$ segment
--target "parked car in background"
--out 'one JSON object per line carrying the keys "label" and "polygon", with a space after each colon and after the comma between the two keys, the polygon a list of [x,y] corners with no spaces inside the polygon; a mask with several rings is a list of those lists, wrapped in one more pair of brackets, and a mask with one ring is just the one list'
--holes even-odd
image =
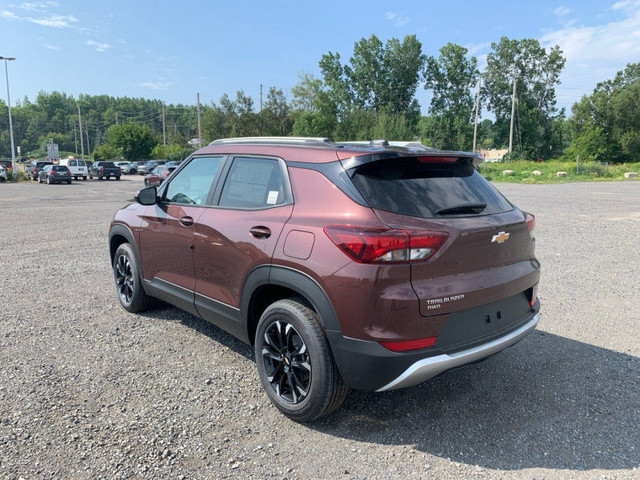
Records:
{"label": "parked car in background", "polygon": [[176,167],[180,165],[181,161],[169,161],[165,164],[168,166],[171,166]]}
{"label": "parked car in background", "polygon": [[5,181],[7,180],[7,176],[5,167],[2,165],[0,165],[0,181]]}
{"label": "parked car in background", "polygon": [[167,162],[163,160],[152,160],[138,165],[137,170],[138,174],[145,175],[151,172],[156,166],[165,164]]}
{"label": "parked car in background", "polygon": [[127,168],[129,167],[130,163],[131,162],[125,161],[117,161],[119,162],[114,162],[115,165],[120,167],[123,173],[124,173]]}
{"label": "parked car in background", "polygon": [[330,414],[344,401],[348,388],[370,391],[385,391],[414,386],[448,370],[481,360],[519,342],[534,330],[540,318],[537,291],[541,266],[535,256],[534,216],[516,207],[474,169],[483,161],[479,154],[398,146],[383,140],[361,144],[314,138],[265,138],[220,139],[192,154],[160,187],[144,187],[136,196],[137,202],[116,212],[109,231],[109,250],[119,302],[129,312],[142,312],[154,296],[217,325],[254,347],[258,376],[269,399],[284,414],[297,421],[311,421]]}
{"label": "parked car in background", "polygon": [[150,174],[146,175],[144,180],[145,186],[158,186],[178,167],[174,166],[170,166],[168,165],[160,165],[154,168]]}
{"label": "parked car in background", "polygon": [[96,177],[100,180],[106,178],[107,180],[113,177],[117,180],[120,180],[121,174],[121,168],[117,166],[111,161],[98,161],[93,164],[89,170],[89,178],[92,179]]}
{"label": "parked car in background", "polygon": [[5,173],[13,171],[12,170],[12,161],[10,160],[0,160],[0,165],[2,165],[5,169]]}
{"label": "parked car in background", "polygon": [[88,172],[88,168],[85,160],[79,159],[61,159],[58,164],[68,167],[71,173],[75,180],[78,180],[81,176],[83,180],[87,180]]}
{"label": "parked car in background", "polygon": [[135,162],[130,162],[128,166],[125,168],[121,167],[122,171],[123,174],[132,175],[133,175],[138,173],[137,168],[140,163],[141,162],[137,162],[133,161]]}
{"label": "parked car in background", "polygon": [[71,184],[72,178],[72,174],[68,167],[61,165],[46,165],[39,171],[38,176],[38,183],[46,182],[47,184],[58,183],[64,183]]}
{"label": "parked car in background", "polygon": [[46,166],[54,164],[50,161],[39,161],[33,160],[26,170],[27,175],[33,180],[37,180],[39,172]]}

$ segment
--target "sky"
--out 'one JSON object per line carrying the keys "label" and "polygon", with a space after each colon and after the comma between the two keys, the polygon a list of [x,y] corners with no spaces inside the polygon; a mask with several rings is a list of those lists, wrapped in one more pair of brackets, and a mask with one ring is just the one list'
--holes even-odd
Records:
{"label": "sky", "polygon": [[[353,52],[354,43],[373,34],[383,41],[415,34],[423,46],[423,53],[435,56],[447,42],[463,45],[476,57],[482,71],[492,44],[504,36],[514,39],[537,38],[544,47],[559,45],[567,60],[557,91],[558,107],[570,108],[583,95],[591,93],[597,82],[610,78],[629,63],[640,61],[640,0],[540,0],[533,2],[485,0],[430,1],[314,1],[172,1],[120,0],[104,1],[0,1],[0,56],[17,58],[8,64],[12,106],[26,98],[33,101],[39,92],[61,91],[76,97],[80,94],[140,97],[162,100],[168,104],[195,104],[197,91],[203,104],[218,103],[224,92],[233,97],[241,89],[258,104],[261,83],[265,93],[271,85],[282,89],[287,97],[303,72],[320,77],[318,61],[327,52],[339,53],[345,63]],[[417,94],[423,113],[427,113],[429,95],[421,86]],[[5,81],[0,82],[0,98],[6,99]]]}

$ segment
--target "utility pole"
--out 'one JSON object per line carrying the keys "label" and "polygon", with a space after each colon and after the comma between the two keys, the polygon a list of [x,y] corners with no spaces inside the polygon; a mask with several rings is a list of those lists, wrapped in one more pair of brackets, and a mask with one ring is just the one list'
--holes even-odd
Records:
{"label": "utility pole", "polygon": [[74,136],[75,152],[76,156],[78,153],[77,136],[76,124],[74,122]]}
{"label": "utility pole", "polygon": [[89,139],[88,124],[86,127],[87,146],[87,155],[90,156],[90,146]]}
{"label": "utility pole", "polygon": [[512,153],[513,138],[514,122],[515,107],[516,91],[516,79],[514,74],[513,84],[512,103],[511,119],[510,124],[509,146],[508,153]]}
{"label": "utility pole", "polygon": [[199,91],[197,94],[197,112],[198,128],[198,132],[199,148],[202,148],[202,144],[201,125],[200,104],[200,100]]}
{"label": "utility pole", "polygon": [[118,124],[118,113],[116,110],[115,115],[115,122],[117,126]]}
{"label": "utility pole", "polygon": [[260,134],[261,136],[263,132],[262,127],[262,119],[263,99],[263,86],[264,85],[260,84],[260,113],[259,117],[260,123],[259,125],[260,129]]}
{"label": "utility pole", "polygon": [[9,120],[10,143],[11,145],[12,169],[12,177],[13,181],[17,181],[17,171],[15,151],[15,144],[14,140],[13,131],[11,107],[8,72],[7,61],[14,61],[16,57],[4,57],[0,56],[0,60],[4,60],[5,67],[5,71],[7,90],[7,101]]}
{"label": "utility pole", "polygon": [[478,123],[479,109],[480,99],[481,81],[481,77],[479,77],[478,86],[475,114],[474,128],[473,143],[473,152],[477,151],[476,150],[477,131]]}
{"label": "utility pole", "polygon": [[83,133],[82,123],[80,107],[78,104],[79,129],[80,134],[81,154],[81,159],[84,159],[84,148],[83,137],[82,133]]}
{"label": "utility pole", "polygon": [[[166,150],[166,136],[165,117],[165,105],[163,101],[162,106],[162,120],[163,140],[163,146]],[[166,157],[166,152],[165,155]]]}

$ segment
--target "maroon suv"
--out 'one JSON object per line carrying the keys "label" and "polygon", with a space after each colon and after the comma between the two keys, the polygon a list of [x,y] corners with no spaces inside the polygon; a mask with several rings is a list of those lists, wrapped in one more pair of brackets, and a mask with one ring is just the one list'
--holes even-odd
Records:
{"label": "maroon suv", "polygon": [[367,143],[335,143],[325,139],[291,138],[220,139],[191,155],[161,187],[146,187],[136,196],[137,202],[117,212],[110,228],[110,251],[119,301],[129,312],[141,312],[157,297],[206,320],[255,346],[257,369],[269,399],[290,418],[306,422],[329,414],[341,405],[348,388],[381,391],[412,386],[452,368],[482,359],[516,343],[533,330],[540,318],[536,292],[541,268],[534,254],[534,217],[511,204],[474,169],[482,158],[470,153],[437,151],[423,147],[401,147],[382,141]]}

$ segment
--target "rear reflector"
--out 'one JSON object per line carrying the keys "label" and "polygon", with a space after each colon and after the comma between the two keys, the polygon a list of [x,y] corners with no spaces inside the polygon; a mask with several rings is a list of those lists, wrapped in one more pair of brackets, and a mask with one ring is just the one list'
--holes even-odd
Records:
{"label": "rear reflector", "polygon": [[381,345],[391,351],[398,352],[413,350],[424,348],[431,347],[436,343],[437,337],[426,337],[428,338],[414,340],[395,342],[380,342]]}
{"label": "rear reflector", "polygon": [[386,263],[420,261],[430,258],[446,241],[449,235],[445,232],[408,230],[363,227],[348,225],[332,225],[324,228],[325,233],[333,243],[352,259],[360,263]]}

